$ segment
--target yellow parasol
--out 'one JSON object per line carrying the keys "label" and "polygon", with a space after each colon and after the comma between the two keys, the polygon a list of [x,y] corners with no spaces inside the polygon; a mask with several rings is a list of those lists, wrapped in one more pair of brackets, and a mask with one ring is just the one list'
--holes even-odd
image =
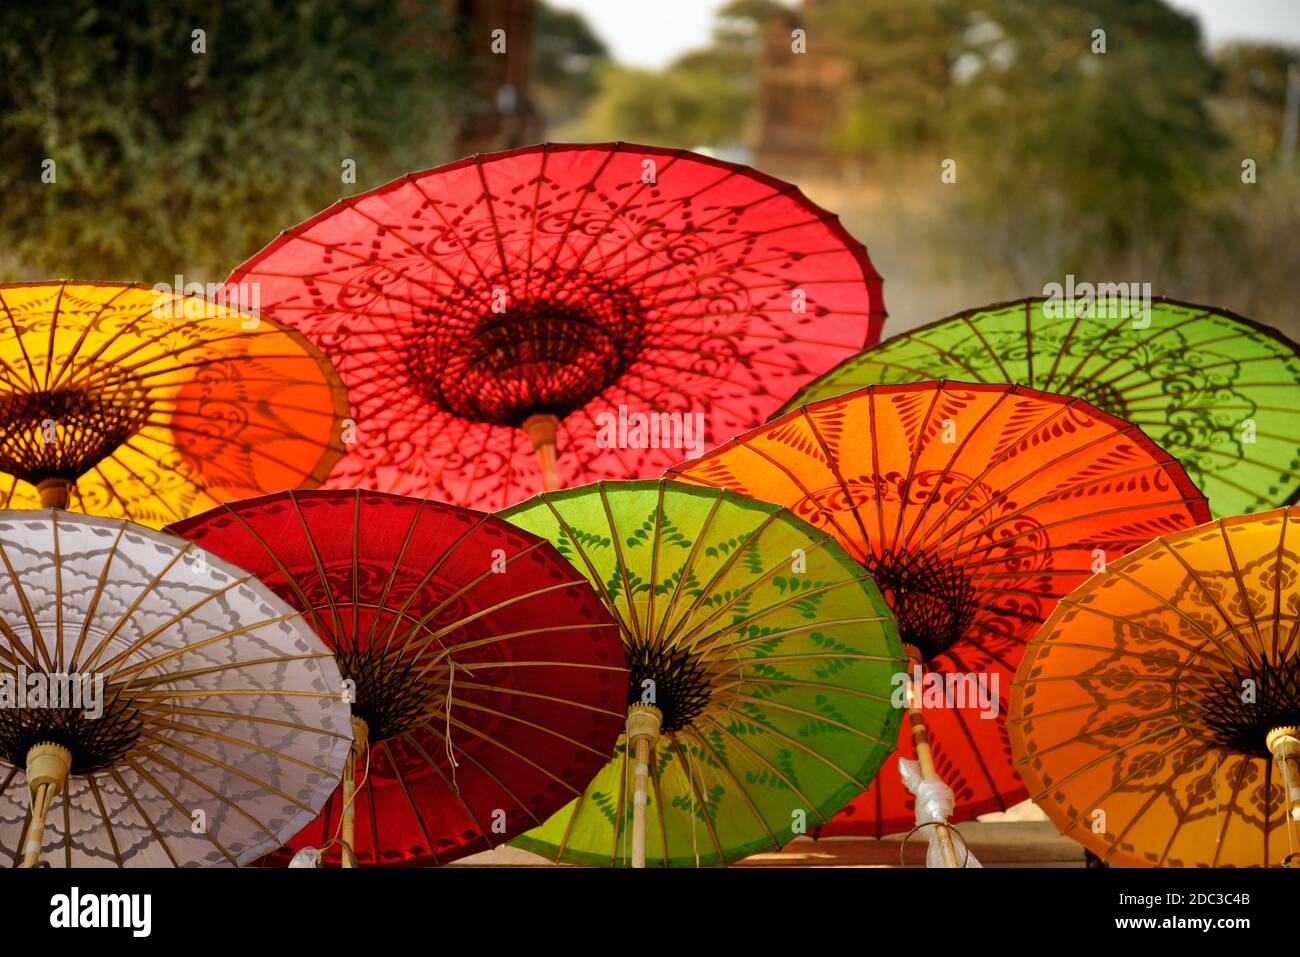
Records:
{"label": "yellow parasol", "polygon": [[343,451],[343,427],[348,414],[346,394],[331,366],[301,335],[267,320],[199,299],[130,284],[63,282],[0,285],[0,508],[67,507],[159,527],[228,501],[284,488],[318,486]]}

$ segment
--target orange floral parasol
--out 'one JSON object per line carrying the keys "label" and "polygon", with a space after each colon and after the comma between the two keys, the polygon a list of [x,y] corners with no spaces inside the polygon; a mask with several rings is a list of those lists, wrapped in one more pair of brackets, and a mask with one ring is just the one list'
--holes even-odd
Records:
{"label": "orange floral parasol", "polygon": [[1104,859],[1127,866],[1300,866],[1300,516],[1300,507],[1224,519],[1160,538],[1117,561],[1064,598],[1030,644],[1013,684],[1009,727],[1017,765],[1031,795],[1062,831]]}
{"label": "orange floral parasol", "polygon": [[[906,684],[919,696],[896,704],[918,704],[929,726],[935,773],[955,790],[957,820],[1010,806],[1026,796],[1013,768],[1003,717],[1012,676],[1027,641],[1062,596],[1104,563],[1162,534],[1193,526],[1210,518],[1205,501],[1180,467],[1137,428],[1078,400],[1016,385],[928,382],[872,387],[803,407],[670,471],[672,477],[726,488],[782,506],[831,533],[870,570],[895,612],[903,642],[910,646],[923,682]],[[821,832],[883,835],[912,828],[914,803],[896,768],[886,766],[867,791]],[[921,728],[904,728],[903,756],[912,751],[911,737]]]}

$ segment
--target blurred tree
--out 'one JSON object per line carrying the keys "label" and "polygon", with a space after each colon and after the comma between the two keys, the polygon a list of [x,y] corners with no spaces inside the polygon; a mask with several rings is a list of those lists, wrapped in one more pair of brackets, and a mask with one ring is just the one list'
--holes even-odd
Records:
{"label": "blurred tree", "polygon": [[709,47],[685,53],[662,71],[653,71],[608,64],[597,70],[598,92],[589,104],[578,131],[591,140],[626,140],[687,148],[733,146],[743,141],[754,100],[756,62],[761,48],[761,25],[779,5],[771,0],[733,0],[720,9]]}
{"label": "blurred tree", "polygon": [[1289,65],[1300,64],[1300,48],[1268,43],[1235,42],[1215,50],[1214,62],[1222,78],[1215,104],[1215,116],[1246,156],[1262,160],[1273,156],[1280,145],[1284,121]]}
{"label": "blurred tree", "polygon": [[[223,5],[200,0],[119,0],[111,5],[82,0],[54,4],[17,3],[0,6],[0,140],[6,147],[0,170],[0,232],[8,259],[0,267],[10,276],[164,280],[177,273],[212,282],[283,229],[338,198],[444,159],[457,78],[441,50],[443,24],[438,4],[419,0],[312,0],[291,4],[265,0]],[[342,181],[346,160],[356,161],[355,185]],[[55,182],[42,182],[44,161],[54,160]]]}
{"label": "blurred tree", "polygon": [[951,69],[960,52],[960,37],[967,16],[962,4],[951,0],[911,0],[906,6],[884,0],[827,0],[808,4],[802,22],[808,33],[809,57],[831,55],[847,63],[848,78],[836,92],[840,122],[828,132],[827,142],[839,151],[867,155],[888,150],[906,150],[929,145],[940,139],[948,121],[945,111],[952,82]]}
{"label": "blurred tree", "polygon": [[[972,194],[985,214],[1005,220],[1020,218],[1019,229],[1067,229],[1064,265],[1087,268],[1093,251],[1134,248],[1157,236],[1166,249],[1176,246],[1180,229],[1205,214],[1204,199],[1215,178],[1226,174],[1217,151],[1223,143],[1207,112],[1217,75],[1203,52],[1198,21],[1158,0],[1103,0],[1027,3],[1022,0],[961,0],[969,15],[954,68],[960,136],[946,142],[952,154],[974,151],[965,167]],[[1008,204],[1007,195],[1034,197],[1033,205]]]}
{"label": "blurred tree", "polygon": [[[827,133],[827,142],[843,152],[890,163],[919,151],[955,161],[959,189],[953,194],[983,228],[1017,236],[1047,231],[1062,237],[1060,264],[1085,269],[1094,250],[1105,249],[1109,255],[1164,233],[1175,243],[1181,225],[1205,211],[1200,202],[1212,178],[1225,173],[1216,150],[1223,142],[1207,112],[1217,75],[1203,51],[1197,20],[1156,0],[917,0],[904,6],[885,0],[818,0],[804,9],[810,49],[823,49],[850,62],[850,78],[840,95],[839,119]],[[1008,196],[1027,197],[1027,202],[1009,204]]]}
{"label": "blurred tree", "polygon": [[580,128],[582,138],[597,141],[619,140],[685,148],[734,143],[739,136],[753,95],[710,68],[675,68],[659,71],[624,67],[611,64],[598,70],[599,91],[588,107]]}
{"label": "blurred tree", "polygon": [[562,128],[579,117],[597,90],[596,70],[609,61],[608,50],[580,13],[564,10],[558,10],[544,3],[537,3],[533,50],[533,94],[551,128]]}

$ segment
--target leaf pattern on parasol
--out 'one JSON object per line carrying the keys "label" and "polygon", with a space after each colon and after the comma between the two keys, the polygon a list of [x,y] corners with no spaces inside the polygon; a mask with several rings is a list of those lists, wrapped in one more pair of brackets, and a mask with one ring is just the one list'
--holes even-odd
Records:
{"label": "leaf pattern on parasol", "polygon": [[[758,851],[775,849],[822,821],[862,789],[894,746],[902,714],[890,705],[890,681],[905,665],[892,620],[869,576],[830,538],[781,508],[726,492],[669,482],[611,482],[542,495],[502,513],[508,520],[547,538],[589,578],[619,623],[629,665],[628,712],[650,703],[662,717],[658,738],[649,754],[646,814],[646,865],[653,866],[723,865]],[[634,805],[633,763],[625,734],[583,796],[513,843],[554,860],[603,866],[628,865]]]}

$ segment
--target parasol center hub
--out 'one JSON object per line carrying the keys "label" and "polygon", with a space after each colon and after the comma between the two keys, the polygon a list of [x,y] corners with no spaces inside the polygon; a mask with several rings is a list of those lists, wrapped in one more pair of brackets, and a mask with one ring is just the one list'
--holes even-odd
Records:
{"label": "parasol center hub", "polygon": [[410,383],[419,394],[443,410],[472,421],[517,427],[540,413],[561,418],[587,404],[616,382],[642,354],[646,324],[632,297],[613,288],[588,289],[583,295],[512,299],[504,295],[499,311],[478,302],[449,304],[443,317],[412,333],[404,362]]}
{"label": "parasol center hub", "polygon": [[351,725],[353,737],[353,750],[358,754],[363,754],[368,746],[369,738],[369,728],[367,722],[359,716],[354,714],[351,718]]}
{"label": "parasol center hub", "polygon": [[628,739],[634,743],[640,738],[646,738],[653,744],[657,739],[663,724],[663,716],[661,711],[653,705],[637,702],[629,706],[626,724],[626,731]]}
{"label": "parasol center hub", "polygon": [[1198,729],[1203,737],[1226,749],[1255,757],[1300,760],[1300,658],[1293,657],[1278,659],[1255,654],[1226,668],[1217,658],[1212,666],[1201,653],[1185,666],[1176,690],[1177,698],[1189,724]]}
{"label": "parasol center hub", "polygon": [[558,420],[554,415],[546,414],[537,414],[529,417],[523,422],[521,427],[531,442],[533,449],[537,451],[547,446],[553,447],[557,444]]}
{"label": "parasol center hub", "polygon": [[25,763],[28,785],[33,792],[43,787],[50,789],[51,797],[63,791],[72,765],[72,753],[61,745],[49,742],[42,742],[31,747],[27,754]]}
{"label": "parasol center hub", "polygon": [[68,755],[69,773],[83,775],[99,772],[116,766],[134,750],[141,737],[147,718],[128,698],[106,692],[99,715],[94,715],[79,707],[0,707],[0,757],[13,766],[25,767],[41,747],[53,747]]}
{"label": "parasol center hub", "polygon": [[113,453],[146,425],[152,409],[146,391],[139,383],[119,375],[95,384],[22,392],[0,393],[0,469],[36,486],[50,479],[71,483]]}
{"label": "parasol center hub", "polygon": [[967,573],[952,561],[929,552],[918,550],[904,550],[869,556],[864,563],[894,613],[902,643],[911,648],[922,663],[933,661],[960,640],[974,620],[978,609],[978,594]]}
{"label": "parasol center hub", "polygon": [[335,654],[342,677],[354,683],[354,698],[352,705],[354,742],[363,742],[357,748],[358,753],[363,752],[366,744],[382,742],[405,732],[429,715],[430,688],[411,658],[398,654],[383,654],[366,649],[336,649]]}
{"label": "parasol center hub", "polygon": [[715,690],[714,676],[700,657],[686,648],[657,641],[636,643],[625,648],[628,665],[628,733],[631,738],[635,719],[637,728],[647,727],[652,717],[657,722],[653,733],[680,731],[700,715],[712,700]]}

